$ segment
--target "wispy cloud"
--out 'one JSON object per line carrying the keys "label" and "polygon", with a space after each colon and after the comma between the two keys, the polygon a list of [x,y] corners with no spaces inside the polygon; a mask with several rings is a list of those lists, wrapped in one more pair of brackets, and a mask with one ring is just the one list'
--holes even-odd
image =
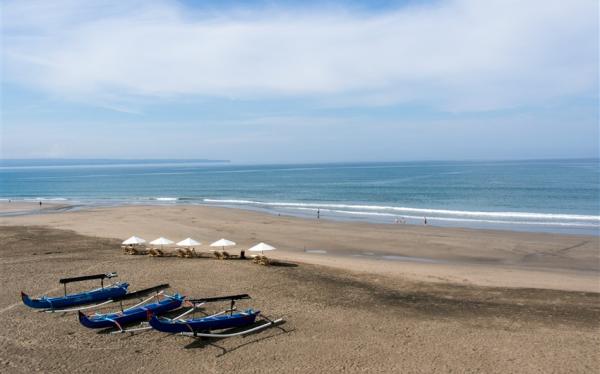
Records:
{"label": "wispy cloud", "polygon": [[598,67],[598,2],[582,0],[570,1],[451,1],[404,7],[383,12],[353,11],[327,8],[304,11],[288,8],[234,9],[211,12],[189,9],[177,2],[70,1],[8,1],[3,4],[2,35],[3,79],[70,100],[82,100],[101,106],[130,110],[128,104],[141,97],[145,103],[187,96],[247,99],[309,98],[331,106],[381,106],[411,102],[451,111],[477,111],[533,105],[552,99],[582,95],[597,95]]}

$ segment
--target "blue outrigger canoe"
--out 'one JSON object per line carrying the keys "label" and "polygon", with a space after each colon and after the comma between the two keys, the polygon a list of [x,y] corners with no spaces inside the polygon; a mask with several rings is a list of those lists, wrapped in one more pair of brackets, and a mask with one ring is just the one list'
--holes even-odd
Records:
{"label": "blue outrigger canoe", "polygon": [[[282,323],[283,319],[271,320],[264,316],[260,316],[260,311],[251,309],[247,309],[242,312],[235,312],[236,309],[235,304],[236,300],[250,299],[249,294],[240,294],[238,295],[222,296],[187,300],[193,307],[183,314],[172,319],[157,316],[153,316],[149,323],[151,328],[155,330],[167,333],[177,333],[194,337],[213,338],[224,338],[248,334],[254,332]],[[190,314],[207,303],[220,301],[230,301],[229,309],[215,314],[199,318],[183,319],[184,316]],[[267,322],[258,325],[254,324],[259,316]],[[226,330],[220,332],[213,332],[216,330]],[[234,329],[235,331],[227,330],[228,329]]]}
{"label": "blue outrigger canoe", "polygon": [[169,333],[197,333],[208,332],[214,330],[220,330],[230,328],[247,326],[253,324],[261,311],[255,311],[251,309],[247,309],[246,311],[229,314],[225,314],[203,317],[202,318],[173,320],[162,318],[155,316],[150,320],[150,324],[154,330]]}
{"label": "blue outrigger canoe", "polygon": [[164,299],[154,303],[137,306],[114,313],[87,315],[79,311],[79,321],[83,326],[94,329],[115,327],[123,332],[123,326],[136,322],[147,320],[149,315],[158,315],[180,308],[184,301],[185,297],[176,293],[175,295],[162,295]]}
{"label": "blue outrigger canoe", "polygon": [[116,283],[114,285],[94,290],[77,293],[59,297],[53,297],[43,296],[38,299],[32,299],[25,293],[21,292],[21,296],[24,304],[32,308],[49,309],[59,309],[105,301],[126,294],[129,283]]}
{"label": "blue outrigger canoe", "polygon": [[[115,277],[117,273],[109,273],[107,274],[102,274],[60,279],[59,283],[63,284],[65,288],[65,292],[64,296],[54,297],[43,296],[37,299],[33,299],[23,292],[21,292],[21,297],[24,304],[32,308],[56,310],[66,308],[83,305],[106,301],[126,294],[129,284],[123,282],[119,282],[104,288],[103,279]],[[101,287],[93,290],[70,294],[66,293],[66,283],[83,281],[92,279],[101,279]]]}

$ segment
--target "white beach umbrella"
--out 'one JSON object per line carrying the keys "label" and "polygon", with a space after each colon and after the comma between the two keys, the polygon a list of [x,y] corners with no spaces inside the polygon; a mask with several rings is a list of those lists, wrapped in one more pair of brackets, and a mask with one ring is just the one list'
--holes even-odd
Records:
{"label": "white beach umbrella", "polygon": [[248,249],[248,251],[255,252],[261,252],[275,250],[276,248],[270,245],[263,242],[260,243]]}
{"label": "white beach umbrella", "polygon": [[133,236],[122,242],[123,245],[133,245],[142,244],[146,242],[144,239],[134,236]]}
{"label": "white beach umbrella", "polygon": [[163,245],[169,245],[173,243],[175,243],[171,240],[163,237],[160,237],[150,242],[150,244],[155,245],[160,245],[162,250]]}
{"label": "white beach umbrella", "polygon": [[191,238],[187,238],[183,240],[175,244],[179,246],[188,247],[197,246],[201,244],[201,243]]}
{"label": "white beach umbrella", "polygon": [[223,238],[210,244],[211,247],[222,247],[223,251],[225,247],[231,246],[235,246],[237,244],[234,242]]}

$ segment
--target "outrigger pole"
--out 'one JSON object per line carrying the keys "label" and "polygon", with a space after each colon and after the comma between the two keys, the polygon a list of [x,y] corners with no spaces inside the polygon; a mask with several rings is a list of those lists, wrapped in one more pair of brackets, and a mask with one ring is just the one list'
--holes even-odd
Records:
{"label": "outrigger pole", "polygon": [[225,301],[230,300],[230,308],[229,310],[232,314],[235,309],[235,300],[250,299],[252,298],[247,294],[237,294],[239,295],[222,296],[218,297],[214,297],[194,299],[188,299],[189,302],[195,305],[198,304],[202,305],[203,304],[212,302]]}
{"label": "outrigger pole", "polygon": [[50,309],[40,310],[40,312],[53,313],[64,313],[81,311],[96,308],[110,303],[114,301],[108,300],[100,303],[87,306],[68,309]]}
{"label": "outrigger pole", "polygon": [[110,302],[119,302],[120,306],[122,312],[124,312],[123,305],[123,300],[139,299],[153,292],[156,292],[156,294],[135,305],[131,307],[127,308],[127,310],[132,309],[164,293],[161,291],[168,288],[171,286],[167,283],[164,284],[162,284],[144,289],[133,292],[111,299]]}
{"label": "outrigger pole", "polygon": [[67,296],[67,286],[66,288],[67,283],[79,282],[87,280],[97,279],[101,279],[101,288],[105,288],[103,283],[104,279],[109,279],[117,276],[117,272],[112,272],[110,273],[100,274],[81,276],[77,277],[65,278],[59,279],[59,283],[64,285],[64,295]]}

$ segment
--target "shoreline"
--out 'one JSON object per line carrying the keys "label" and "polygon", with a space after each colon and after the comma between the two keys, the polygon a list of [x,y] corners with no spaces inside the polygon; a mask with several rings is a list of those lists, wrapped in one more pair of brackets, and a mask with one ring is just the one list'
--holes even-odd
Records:
{"label": "shoreline", "polygon": [[41,206],[38,201],[21,201],[9,200],[7,201],[0,201],[0,217],[5,217],[29,215],[48,214],[63,211],[67,211],[77,207],[77,205],[64,203],[55,201],[43,201]]}
{"label": "shoreline", "polygon": [[[118,201],[112,202],[80,202],[74,203],[66,199],[49,199],[13,200],[9,204],[3,197],[0,201],[0,217],[42,214],[66,211],[87,210],[109,208],[151,206],[160,207],[201,207],[229,209],[260,213],[270,215],[311,220],[316,218],[317,209],[313,208],[315,214],[298,213],[248,205],[235,205],[206,203],[184,202],[180,201],[175,198],[157,198],[153,201],[133,202]],[[511,233],[543,233],[557,235],[600,237],[600,226],[592,228],[565,228],[556,226],[552,229],[547,227],[534,229],[523,225],[514,226],[510,228],[499,224],[488,226],[449,225],[436,223],[436,218],[428,218],[428,223],[424,224],[415,220],[395,221],[391,218],[383,220],[372,220],[349,216],[320,214],[319,220],[334,222],[381,225],[426,227],[506,232]],[[7,209],[11,205],[15,206],[20,205],[30,208],[18,211]],[[45,205],[51,207],[40,211],[37,207],[37,201],[42,201]],[[394,215],[390,217],[403,218],[402,215]]]}
{"label": "shoreline", "polygon": [[599,237],[570,235],[456,228],[448,228],[332,221],[272,215],[239,209],[186,205],[137,205],[60,211],[49,214],[33,214],[0,218],[0,225],[42,226],[61,229],[70,229],[80,234],[124,240],[131,235],[141,236],[149,241],[161,235],[177,241],[189,236],[204,243],[198,250],[208,251],[207,244],[222,237],[238,242],[233,253],[262,241],[269,243],[278,248],[271,256],[285,260],[321,265],[369,274],[380,274],[429,282],[524,288],[537,288],[599,292],[600,259],[597,249],[600,245]]}

